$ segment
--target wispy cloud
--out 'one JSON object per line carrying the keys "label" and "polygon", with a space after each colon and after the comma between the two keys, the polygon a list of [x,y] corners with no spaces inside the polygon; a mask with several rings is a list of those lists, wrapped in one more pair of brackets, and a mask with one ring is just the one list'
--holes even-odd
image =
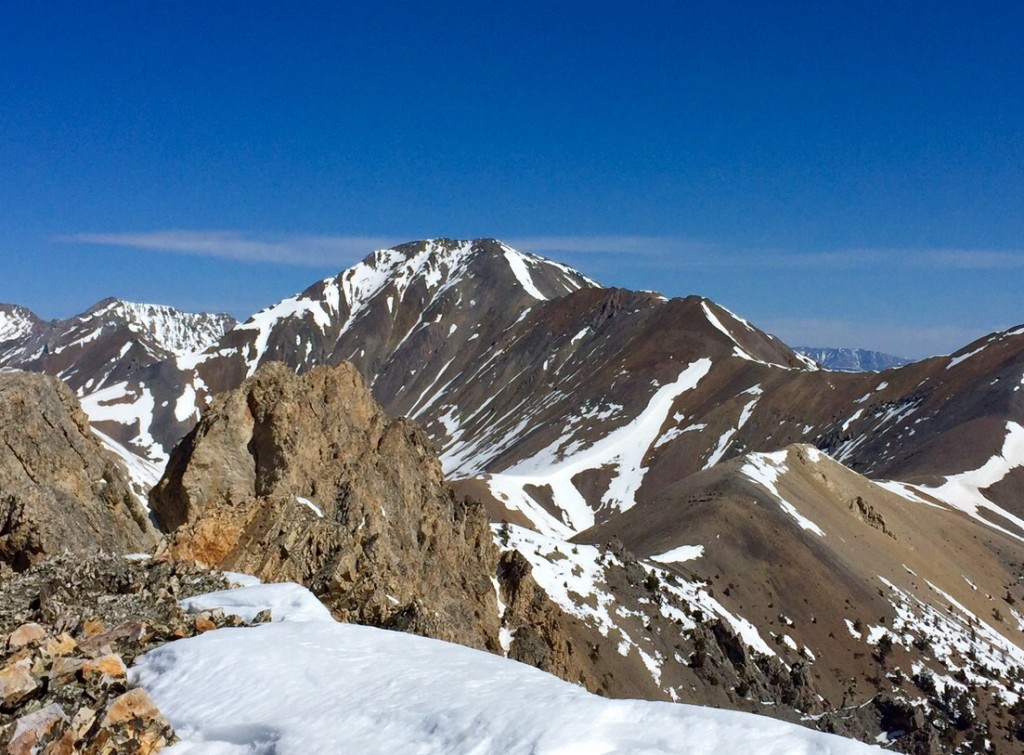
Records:
{"label": "wispy cloud", "polygon": [[714,250],[715,246],[709,243],[677,237],[633,235],[567,235],[565,236],[550,236],[512,237],[504,240],[519,250],[539,253],[606,254],[662,255]]}
{"label": "wispy cloud", "polygon": [[[639,265],[660,268],[703,269],[766,269],[849,270],[874,268],[885,269],[942,269],[971,270],[1024,269],[1024,249],[1006,250],[953,248],[859,248],[798,252],[779,249],[745,248],[673,236],[634,235],[548,235],[544,236],[514,236],[503,239],[518,249],[558,258],[587,255],[604,256],[631,256]],[[57,238],[62,242],[138,249],[251,262],[270,262],[312,267],[352,263],[371,252],[410,239],[393,236],[302,235],[257,237],[237,231],[223,230],[159,230],[146,232],[79,233]]]}
{"label": "wispy cloud", "polygon": [[394,245],[403,240],[393,237],[345,236],[294,236],[270,240],[253,238],[237,231],[209,230],[159,230],[150,232],[128,233],[82,233],[59,237],[60,242],[136,249],[249,262],[278,263],[307,267],[350,264],[364,257],[373,250]]}
{"label": "wispy cloud", "polygon": [[1000,250],[957,248],[854,248],[800,252],[769,248],[747,248],[672,236],[616,235],[543,236],[511,238],[507,241],[517,248],[542,254],[569,254],[632,255],[641,263],[651,266],[703,269],[743,268],[756,269],[799,269],[848,270],[882,267],[888,269],[1024,269],[1024,250]]}

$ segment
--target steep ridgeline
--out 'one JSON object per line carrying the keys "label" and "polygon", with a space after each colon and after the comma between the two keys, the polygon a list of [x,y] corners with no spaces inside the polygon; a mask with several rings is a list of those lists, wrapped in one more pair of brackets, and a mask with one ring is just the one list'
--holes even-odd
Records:
{"label": "steep ridgeline", "polygon": [[130,381],[91,394],[84,403],[96,426],[140,455],[161,463],[178,439],[189,431],[211,396],[237,386],[263,363],[281,361],[301,373],[317,365],[352,361],[373,385],[375,394],[393,416],[413,414],[411,404],[417,396],[434,396],[444,374],[466,367],[497,344],[531,305],[597,284],[562,265],[520,253],[492,240],[467,242],[442,239],[409,244],[376,252],[340,275],[317,282],[299,294],[255,314],[202,353],[168,360],[137,373]]}
{"label": "steep ridgeline", "polygon": [[0,367],[46,373],[60,378],[80,395],[124,381],[140,368],[160,362],[172,357],[202,350],[222,337],[235,323],[233,318],[224,314],[186,313],[164,306],[133,303],[111,298],[98,303],[84,312],[67,319],[44,322],[25,308],[0,304]]}
{"label": "steep ridgeline", "polygon": [[0,344],[5,345],[9,342],[23,339],[43,328],[46,324],[27,308],[16,305],[0,303]]}
{"label": "steep ridgeline", "polygon": [[816,347],[804,347],[798,346],[793,349],[813,360],[826,369],[836,371],[859,372],[877,372],[909,364],[911,360],[880,352],[861,349]]}
{"label": "steep ridgeline", "polygon": [[[711,314],[722,324],[725,316],[708,303],[676,300],[662,304],[663,315],[634,339],[621,335],[641,313],[626,311],[613,328],[606,325],[594,339],[595,352],[577,364],[576,381],[567,381],[555,358],[546,363],[550,369],[528,376],[542,395],[501,380],[500,366],[480,374],[480,386],[500,386],[499,395],[518,389],[533,402],[555,402],[564,391],[582,407],[537,422],[519,407],[507,420],[524,424],[509,435],[515,442],[493,440],[503,428],[496,400],[475,415],[474,402],[457,394],[436,409],[447,429],[444,459],[457,477],[475,478],[478,495],[490,496],[508,510],[501,515],[561,536],[585,528],[654,495],[675,481],[749,451],[776,451],[794,443],[810,443],[862,474],[913,483],[916,488],[893,487],[911,497],[930,494],[1020,538],[1024,535],[1024,328],[993,335],[950,357],[932,359],[878,375],[821,372],[775,366],[762,357],[739,356],[725,335],[707,326]],[[539,324],[530,337],[569,341],[571,330],[545,334],[546,324]],[[561,307],[579,303],[579,296],[560,300]]]}

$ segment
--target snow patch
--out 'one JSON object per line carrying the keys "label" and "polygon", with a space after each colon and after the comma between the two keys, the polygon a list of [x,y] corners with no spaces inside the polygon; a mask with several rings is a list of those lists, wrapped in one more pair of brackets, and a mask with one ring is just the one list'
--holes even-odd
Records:
{"label": "snow patch", "polygon": [[752,453],[747,456],[748,462],[741,467],[740,472],[761,485],[777,500],[781,508],[796,521],[801,528],[810,531],[819,536],[825,536],[825,532],[817,525],[799,512],[795,506],[784,498],[778,489],[777,484],[781,475],[788,471],[786,463],[788,452],[784,450],[773,453]]}
{"label": "snow patch", "polygon": [[[1011,420],[1006,426],[1006,436],[1001,451],[977,469],[950,476],[939,486],[918,485],[921,490],[1003,532],[1024,542],[1024,520],[987,499],[981,491],[996,484],[1014,469],[1024,466],[1024,427]],[[989,510],[1016,526],[1017,532],[981,516],[980,510]]]}
{"label": "snow patch", "polygon": [[318,518],[324,518],[323,510],[310,499],[300,496],[295,497],[296,502],[308,508],[314,512]]}
{"label": "snow patch", "polygon": [[[703,358],[685,367],[675,381],[659,388],[650,399],[646,408],[631,422],[609,433],[590,447],[562,455],[558,452],[563,443],[562,439],[505,471],[489,475],[486,481],[493,495],[508,506],[526,514],[542,532],[565,537],[592,526],[594,522],[594,512],[571,480],[585,470],[612,469],[612,479],[601,500],[602,505],[611,510],[624,511],[635,505],[635,495],[642,483],[647,470],[643,465],[644,458],[657,438],[678,396],[694,388],[711,369],[711,359]],[[550,486],[555,504],[562,512],[562,521],[557,520],[538,502],[523,489],[531,485],[541,487]]]}
{"label": "snow patch", "polygon": [[651,555],[649,559],[663,563],[676,563],[689,561],[701,557],[704,551],[704,545],[683,545],[663,553]]}

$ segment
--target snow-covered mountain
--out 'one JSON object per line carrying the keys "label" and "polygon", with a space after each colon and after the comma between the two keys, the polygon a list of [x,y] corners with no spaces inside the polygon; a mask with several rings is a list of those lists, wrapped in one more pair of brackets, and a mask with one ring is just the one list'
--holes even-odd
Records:
{"label": "snow-covered mountain", "polygon": [[200,351],[215,342],[235,325],[234,319],[224,314],[186,313],[166,306],[134,303],[111,298],[99,302],[82,313],[67,319],[44,322],[26,309],[10,305],[0,305],[0,367],[48,373],[61,378],[81,395],[122,380],[141,368],[174,357]]}
{"label": "snow-covered mountain", "polygon": [[[1006,458],[1000,474],[976,488],[955,484],[957,504],[971,512],[993,510],[1023,537],[1014,517],[1024,517],[1016,492],[1024,475],[1013,442],[1002,457],[1013,423],[1024,423],[1017,397],[1024,365],[1024,331],[1016,329],[984,339],[952,357],[925,360],[885,374],[824,372],[811,360],[709,300],[696,297],[668,300],[658,295],[605,288],[562,265],[516,251],[495,240],[455,241],[441,238],[375,252],[354,267],[254,315],[200,353],[173,358],[92,384],[83,399],[87,411],[102,432],[158,462],[191,427],[211,395],[236,386],[265,361],[283,361],[298,372],[345,360],[356,364],[389,414],[410,416],[424,425],[441,448],[446,472],[488,500],[497,516],[567,537],[653,496],[667,484],[749,451],[776,451],[794,443],[811,443],[858,472],[937,488],[983,468],[991,457]],[[74,365],[61,374],[81,381]]]}
{"label": "snow-covered mountain", "polygon": [[[1024,664],[1017,567],[1024,559],[1024,327],[993,334],[955,353],[875,374],[830,371],[708,299],[607,289],[563,265],[515,251],[499,241],[438,239],[374,252],[358,265],[254,315],[197,354],[173,355],[84,389],[83,406],[101,432],[159,466],[213,396],[236,387],[266,362],[281,361],[297,372],[350,360],[389,414],[410,416],[427,429],[460,492],[487,505],[509,569],[532,573],[540,589],[572,621],[571,644],[588,650],[610,689],[658,699],[693,699],[733,707],[755,706],[757,693],[776,701],[776,716],[803,714],[836,731],[888,731],[910,749],[943,731],[956,743],[997,726],[961,715],[965,706],[983,716],[1013,704],[1023,692],[1016,669]],[[565,648],[553,640],[537,657],[568,678],[579,668],[559,660]],[[516,596],[504,593],[503,628],[513,633]],[[924,711],[940,724],[918,724],[915,711]]]}
{"label": "snow-covered mountain", "polygon": [[850,372],[879,372],[911,363],[911,360],[880,352],[861,349],[796,346],[794,350],[813,360],[827,370]]}
{"label": "snow-covered mountain", "polygon": [[24,338],[31,334],[35,328],[42,326],[42,322],[29,309],[16,305],[0,303],[0,344]]}

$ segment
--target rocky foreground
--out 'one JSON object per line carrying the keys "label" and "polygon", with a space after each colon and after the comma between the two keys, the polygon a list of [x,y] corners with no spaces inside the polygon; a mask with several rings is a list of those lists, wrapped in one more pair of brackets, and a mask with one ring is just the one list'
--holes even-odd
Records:
{"label": "rocky foreground", "polygon": [[143,689],[128,687],[127,668],[142,654],[167,643],[221,627],[245,624],[238,618],[216,610],[190,615],[179,606],[180,599],[229,586],[223,574],[190,563],[109,555],[79,556],[65,555],[49,560],[15,576],[7,570],[0,581],[0,749],[13,755],[56,755],[154,752],[176,740],[172,727]]}

